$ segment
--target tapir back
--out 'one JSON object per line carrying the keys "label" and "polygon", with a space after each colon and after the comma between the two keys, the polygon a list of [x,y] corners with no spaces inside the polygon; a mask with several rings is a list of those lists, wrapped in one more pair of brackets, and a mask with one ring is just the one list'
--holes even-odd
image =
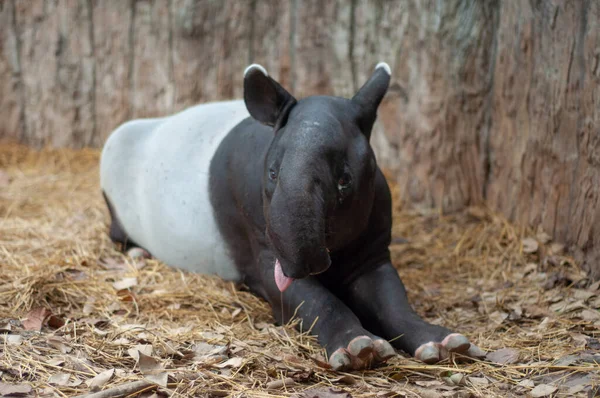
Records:
{"label": "tapir back", "polygon": [[101,187],[114,209],[115,214],[129,238],[151,253],[155,257],[169,265],[194,272],[218,275],[227,280],[238,280],[240,276],[218,229],[209,197],[209,177],[210,162],[221,141],[238,123],[249,116],[243,100],[196,105],[169,117],[154,119],[143,119],[127,122],[115,130],[105,144],[101,159]]}

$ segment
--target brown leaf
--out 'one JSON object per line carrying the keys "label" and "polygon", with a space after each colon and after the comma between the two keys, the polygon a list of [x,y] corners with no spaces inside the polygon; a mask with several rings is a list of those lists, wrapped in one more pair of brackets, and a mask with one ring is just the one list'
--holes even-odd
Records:
{"label": "brown leaf", "polygon": [[519,358],[519,351],[515,349],[509,348],[503,348],[487,354],[486,357],[487,360],[495,363],[504,364],[508,364],[515,363]]}
{"label": "brown leaf", "polygon": [[98,374],[93,378],[86,383],[90,388],[93,391],[97,391],[101,389],[111,378],[113,375],[115,371],[115,369],[109,369]]}
{"label": "brown leaf", "polygon": [[31,330],[40,331],[42,327],[44,322],[49,315],[51,315],[51,311],[43,307],[37,307],[29,312],[26,316],[26,319],[22,321],[23,326],[25,330]]}
{"label": "brown leaf", "polygon": [[56,315],[50,315],[50,316],[47,321],[48,326],[54,329],[58,329],[65,325],[65,322],[63,318]]}
{"label": "brown leaf", "polygon": [[32,387],[27,384],[9,384],[0,382],[0,396],[19,396],[26,395],[32,392]]}
{"label": "brown leaf", "polygon": [[538,241],[535,238],[529,237],[527,238],[522,239],[523,252],[529,254],[534,253],[538,251],[539,245]]}
{"label": "brown leaf", "polygon": [[553,393],[557,390],[557,387],[545,384],[541,384],[537,386],[536,386],[530,393],[533,398],[535,398],[547,396]]}

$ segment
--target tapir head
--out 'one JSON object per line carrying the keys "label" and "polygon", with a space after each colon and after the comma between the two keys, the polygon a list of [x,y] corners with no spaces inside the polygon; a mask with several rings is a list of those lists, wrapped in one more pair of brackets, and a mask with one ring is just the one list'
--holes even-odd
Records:
{"label": "tapir head", "polygon": [[264,160],[263,179],[263,205],[268,243],[275,254],[275,279],[280,290],[285,290],[293,280],[324,272],[331,266],[330,254],[350,243],[365,230],[373,204],[376,162],[369,140],[379,105],[387,90],[390,80],[390,68],[386,63],[379,63],[368,80],[351,99],[329,96],[311,96],[297,100],[269,75],[261,65],[249,65],[244,74],[244,100],[250,115],[257,121],[273,128],[273,138]]}

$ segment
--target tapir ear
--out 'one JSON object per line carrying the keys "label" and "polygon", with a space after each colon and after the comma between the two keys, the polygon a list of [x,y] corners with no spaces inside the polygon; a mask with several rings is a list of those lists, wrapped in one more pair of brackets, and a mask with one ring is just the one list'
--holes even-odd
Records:
{"label": "tapir ear", "polygon": [[377,116],[377,110],[388,89],[391,77],[391,70],[388,64],[384,62],[380,62],[375,68],[374,72],[368,80],[359,90],[351,100],[359,105],[359,109],[358,122],[359,126],[368,139],[371,133],[372,128]]}
{"label": "tapir ear", "polygon": [[251,116],[256,120],[264,124],[278,128],[284,125],[290,110],[296,102],[295,98],[284,89],[280,84],[270,77],[263,66],[256,64],[252,64],[245,69],[244,74],[244,100],[247,108]]}

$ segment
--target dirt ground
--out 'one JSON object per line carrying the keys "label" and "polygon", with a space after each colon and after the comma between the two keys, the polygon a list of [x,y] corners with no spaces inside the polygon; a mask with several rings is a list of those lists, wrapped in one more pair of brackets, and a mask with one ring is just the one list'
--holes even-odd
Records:
{"label": "dirt ground", "polygon": [[153,260],[134,260],[118,254],[106,235],[108,217],[98,186],[98,151],[33,151],[18,146],[2,146],[0,156],[0,396],[70,397],[75,396],[111,397],[121,396],[350,397],[427,397],[596,396],[600,379],[600,284],[589,280],[560,244],[554,242],[542,231],[521,230],[486,209],[474,208],[452,215],[410,210],[395,201],[393,258],[417,311],[427,319],[468,335],[479,346],[490,354],[482,361],[456,357],[432,367],[413,360],[401,352],[385,365],[369,371],[342,373],[326,369],[324,354],[313,336],[299,334],[291,325],[276,327],[267,304],[248,292],[216,278],[183,273]]}

